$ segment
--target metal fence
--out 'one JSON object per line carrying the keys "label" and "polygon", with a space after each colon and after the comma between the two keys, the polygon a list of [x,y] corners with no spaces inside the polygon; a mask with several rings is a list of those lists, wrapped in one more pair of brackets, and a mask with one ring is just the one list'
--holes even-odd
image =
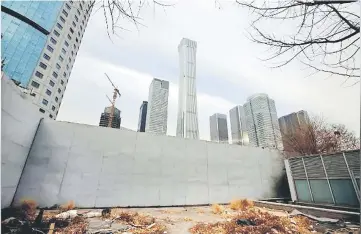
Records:
{"label": "metal fence", "polygon": [[296,201],[312,203],[327,204],[346,206],[358,207],[360,203],[360,150],[350,151],[329,155],[318,155],[293,158],[285,160],[285,164],[292,200]]}

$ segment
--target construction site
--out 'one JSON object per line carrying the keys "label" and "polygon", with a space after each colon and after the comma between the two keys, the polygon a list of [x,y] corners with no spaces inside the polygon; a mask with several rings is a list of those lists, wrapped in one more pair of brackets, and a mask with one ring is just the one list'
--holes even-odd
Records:
{"label": "construction site", "polygon": [[[359,233],[359,188],[360,162],[359,151],[346,152],[338,155],[323,155],[285,160],[281,152],[275,149],[266,149],[155,135],[123,129],[109,128],[112,121],[108,121],[109,127],[102,127],[44,119],[40,113],[11,81],[3,78],[1,87],[2,101],[2,233],[124,233],[191,233],[195,234],[210,233]],[[115,90],[111,104],[121,94]]]}

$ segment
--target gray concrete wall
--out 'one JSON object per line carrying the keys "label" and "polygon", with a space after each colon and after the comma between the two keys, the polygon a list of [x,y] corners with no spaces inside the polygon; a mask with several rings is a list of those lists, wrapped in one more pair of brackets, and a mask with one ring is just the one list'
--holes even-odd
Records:
{"label": "gray concrete wall", "polygon": [[8,207],[11,203],[14,196],[29,150],[40,119],[42,117],[38,110],[26,96],[22,96],[18,87],[14,86],[12,81],[8,80],[4,77],[2,77],[1,82],[1,163],[1,208]]}
{"label": "gray concrete wall", "polygon": [[106,128],[49,120],[43,120],[41,124],[16,195],[16,202],[25,197],[35,199],[42,206],[49,206],[63,203],[73,199],[78,207],[131,206],[149,206],[184,205],[227,202],[235,198],[251,198],[255,199],[276,197],[276,185],[283,173],[284,164],[281,156],[278,151],[234,145],[223,144],[164,136],[159,136],[131,131]]}

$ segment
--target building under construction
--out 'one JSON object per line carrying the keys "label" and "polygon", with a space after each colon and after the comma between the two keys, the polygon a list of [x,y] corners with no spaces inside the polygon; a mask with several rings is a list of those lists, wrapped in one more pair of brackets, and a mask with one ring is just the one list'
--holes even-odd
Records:
{"label": "building under construction", "polygon": [[120,114],[120,110],[114,107],[114,113],[113,118],[111,118],[111,114],[112,108],[111,106],[105,108],[103,113],[101,115],[100,119],[99,126],[106,127],[108,127],[110,119],[111,119],[111,127],[120,129],[121,119]]}

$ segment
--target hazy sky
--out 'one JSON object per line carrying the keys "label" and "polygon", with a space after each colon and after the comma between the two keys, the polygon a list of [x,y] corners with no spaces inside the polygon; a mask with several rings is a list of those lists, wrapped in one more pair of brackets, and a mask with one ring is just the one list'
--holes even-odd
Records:
{"label": "hazy sky", "polygon": [[[102,12],[98,12],[91,17],[82,42],[57,119],[61,120],[95,125],[99,123],[100,114],[109,103],[105,95],[112,96],[112,87],[104,75],[105,71],[118,86],[122,96],[116,103],[116,107],[122,111],[122,121],[121,126],[135,130],[137,129],[139,110],[142,100],[147,100],[149,86],[153,77],[168,80],[170,85],[168,116],[168,135],[175,135],[177,115],[179,70],[178,69],[178,44],[183,37],[197,41],[197,83],[199,130],[201,139],[209,140],[209,116],[217,112],[229,115],[228,110],[239,104],[243,105],[247,97],[255,93],[267,93],[276,103],[278,117],[302,109],[306,110],[311,114],[323,115],[328,121],[344,124],[359,135],[360,131],[360,86],[346,87],[349,83],[342,85],[343,78],[335,76],[328,78],[324,73],[308,77],[311,71],[305,69],[296,61],[281,69],[270,69],[267,64],[259,59],[265,57],[267,48],[252,42],[245,35],[250,22],[248,11],[239,7],[234,1],[222,2],[221,10],[212,0],[181,0],[173,7],[164,8],[150,6],[143,8],[141,14],[143,26],[136,29],[132,24],[125,21],[119,24],[131,31],[118,31],[119,37],[113,36],[112,41],[108,38]],[[281,26],[269,24],[267,27],[271,30],[280,30]]]}

